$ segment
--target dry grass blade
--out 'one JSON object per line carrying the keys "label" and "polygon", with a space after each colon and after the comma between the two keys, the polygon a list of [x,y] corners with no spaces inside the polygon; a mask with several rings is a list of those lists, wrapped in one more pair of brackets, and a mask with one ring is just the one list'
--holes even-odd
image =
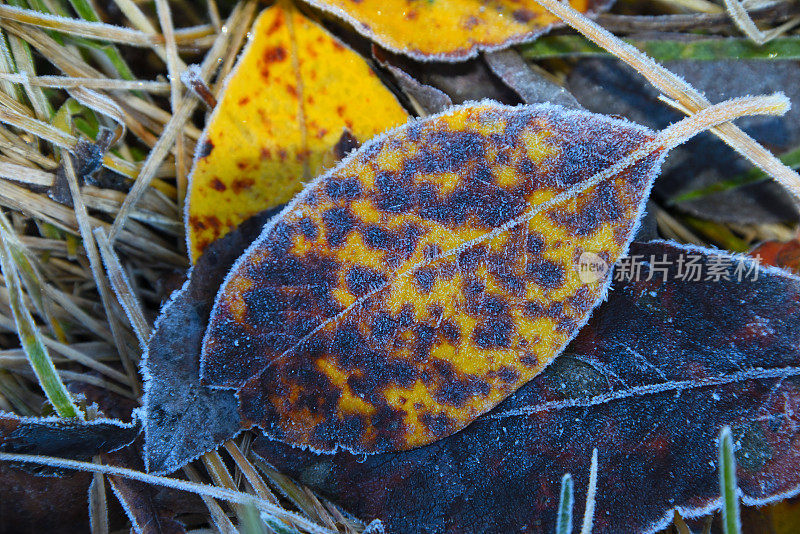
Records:
{"label": "dry grass blade", "polygon": [[[0,204],[16,210],[73,234],[79,234],[78,223],[75,213],[66,207],[44,196],[36,194],[20,186],[0,179]],[[120,237],[120,244],[125,245],[127,250],[131,251],[142,257],[152,260],[156,259],[177,266],[183,266],[187,264],[185,255],[178,254],[166,246],[159,237],[143,228],[135,231],[125,230]],[[89,216],[89,221],[92,227],[102,227],[108,229],[110,225],[99,219]]]}
{"label": "dry grass blade", "polygon": [[[106,489],[103,475],[95,472],[89,491],[89,504],[90,526],[92,534],[107,534],[109,531],[108,514],[106,495]],[[95,462],[99,462],[99,458],[95,458]]]}
{"label": "dry grass blade", "polygon": [[[45,122],[41,121],[8,108],[0,107],[0,122],[10,125],[32,134],[57,146],[72,151],[76,145],[78,140],[74,137]],[[103,160],[103,165],[110,169],[130,177],[135,177],[139,167],[114,155],[107,154]]]}
{"label": "dry grass blade", "polygon": [[255,468],[247,459],[237,446],[233,440],[229,440],[222,445],[230,455],[249,483],[258,496],[274,504],[278,504],[278,500],[269,489],[265,482],[258,474]]}
{"label": "dry grass blade", "polygon": [[[0,30],[0,73],[5,74],[16,74],[12,56],[7,44],[5,33]],[[17,88],[12,84],[0,79],[0,88],[6,97],[7,95],[13,102],[17,101],[15,97],[18,97]]]}
{"label": "dry grass blade", "polygon": [[[29,45],[17,36],[9,35],[9,43],[13,64],[15,64],[17,71],[25,74],[29,76],[35,76],[36,74],[33,57]],[[24,90],[38,118],[43,119],[49,119],[52,113],[52,108],[49,102],[44,95],[40,88],[35,87],[28,85],[23,85]]]}
{"label": "dry grass blade", "polygon": [[27,184],[49,187],[53,184],[55,177],[53,173],[47,172],[33,167],[0,161],[0,175],[4,178]]}
{"label": "dry grass blade", "polygon": [[[161,163],[180,132],[182,127],[198,104],[197,99],[192,95],[186,95],[182,99],[178,108],[173,114],[158,141],[149,153],[147,158],[138,177],[120,209],[109,234],[109,240],[114,243],[127,220],[133,207],[143,195],[155,174],[156,170]],[[202,77],[207,79],[217,65],[217,61],[229,40],[229,32],[225,31],[221,33],[201,64]],[[227,27],[235,27],[241,23],[242,13],[241,4],[237,4],[227,22]]]}
{"label": "dry grass blade", "polygon": [[151,332],[151,328],[144,316],[141,306],[115,253],[108,240],[104,230],[96,227],[93,232],[109,279],[120,304],[125,312],[142,347],[146,346]]}
{"label": "dry grass blade", "polygon": [[100,22],[92,22],[46,14],[36,11],[0,4],[0,19],[9,20],[48,29],[55,30],[77,36],[125,44],[130,46],[151,47],[158,42],[152,36],[139,31]]}
{"label": "dry grass blade", "polygon": [[738,28],[757,44],[762,45],[782,35],[795,26],[800,23],[800,17],[793,18],[780,26],[766,32],[759,29],[743,5],[739,0],[725,0],[725,5],[728,12]]}
{"label": "dry grass blade", "polygon": [[102,268],[101,260],[93,237],[87,211],[83,203],[71,154],[64,153],[62,158],[75,210],[75,214],[80,232],[89,262],[91,271],[104,308],[108,317],[113,339],[126,372],[130,378],[136,395],[141,395],[138,379],[138,373],[128,353],[128,349],[125,343],[121,327],[112,308],[113,303]]}
{"label": "dry grass blade", "polygon": [[[201,456],[202,461],[215,484],[220,487],[226,488],[233,491],[239,491],[233,478],[230,474],[222,459],[217,451],[210,451]],[[234,509],[240,521],[246,514],[245,508],[241,505],[235,503]]]}
{"label": "dry grass blade", "polygon": [[76,141],[73,137],[46,122],[38,120],[30,116],[23,114],[11,109],[0,107],[0,122],[19,128],[51,143],[62,148],[73,149]]}
{"label": "dry grass blade", "polygon": [[231,43],[227,50],[217,78],[213,86],[212,91],[218,97],[226,78],[231,71],[248,32],[250,31],[255,14],[257,5],[256,0],[247,0],[243,7],[242,24],[233,28],[233,35],[231,38]]}
{"label": "dry grass blade", "polygon": [[[210,496],[205,495],[201,495],[201,498],[208,509],[213,523],[217,527],[217,531],[223,534],[238,534],[238,531],[219,504]],[[202,479],[197,471],[191,466],[186,466],[182,469],[190,480],[196,483],[200,483]]]}
{"label": "dry grass blade", "polygon": [[[535,0],[541,5],[561,18],[565,22],[591,40],[634,68],[662,93],[678,102],[694,114],[712,104],[698,91],[684,80],[657,63],[635,48],[625,43],[609,32],[568,6],[555,0]],[[728,123],[717,126],[712,132],[777,181],[795,197],[800,199],[800,175],[785,165],[765,148],[736,126]]]}
{"label": "dry grass blade", "polygon": [[[155,27],[135,3],[130,0],[114,0],[117,5],[123,13],[131,22],[131,23],[141,31],[152,36],[157,36],[157,31]],[[153,47],[157,55],[168,64],[167,50],[160,44]],[[180,69],[185,68],[185,65],[178,58]],[[199,34],[195,33],[196,36],[203,36],[208,35],[205,33]],[[177,34],[173,39],[177,41]]]}
{"label": "dry grass blade", "polygon": [[67,345],[43,336],[44,344],[55,351],[61,354],[69,360],[77,362],[87,367],[97,371],[119,382],[128,386],[132,386],[133,382],[128,376],[106,365],[82,352]]}
{"label": "dry grass blade", "polygon": [[152,475],[131,469],[107,465],[43,456],[0,452],[0,461],[28,463],[36,465],[45,465],[58,468],[100,473],[119,476],[153,485],[175,489],[243,505],[252,505],[261,510],[280,518],[288,520],[313,534],[336,534],[331,531],[313,523],[300,515],[289,511],[251,495],[213,486],[160,476]]}
{"label": "dry grass blade", "polygon": [[[181,105],[181,63],[178,55],[171,10],[167,0],[155,0],[158,17],[165,38],[166,46],[166,55],[167,65],[171,87],[170,96],[171,110],[174,116]],[[186,181],[185,154],[183,147],[183,134],[179,131],[176,136],[174,149],[176,170],[176,177],[178,200],[178,206],[182,209],[187,187]]]}

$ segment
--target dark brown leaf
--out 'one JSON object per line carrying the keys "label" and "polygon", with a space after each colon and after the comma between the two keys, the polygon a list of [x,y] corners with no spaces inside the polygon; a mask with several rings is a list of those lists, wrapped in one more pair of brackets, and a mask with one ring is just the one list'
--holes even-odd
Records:
{"label": "dark brown leaf", "polygon": [[[657,242],[631,246],[631,257],[642,256],[640,280],[619,282],[574,343],[547,370],[492,411],[458,433],[421,449],[359,457],[342,451],[333,456],[321,456],[263,439],[255,448],[271,465],[330,497],[363,520],[382,519],[389,532],[554,532],[561,476],[568,471],[575,478],[577,518],[582,514],[592,449],[597,446],[600,458],[594,533],[655,531],[669,523],[675,507],[685,516],[704,514],[718,507],[717,435],[724,424],[732,427],[737,449],[738,477],[745,503],[758,504],[797,493],[800,483],[800,337],[800,279],[775,269],[746,274],[737,282],[737,266],[752,267],[750,260],[726,256],[721,252]],[[697,255],[705,276],[719,265],[732,280],[690,282],[676,280],[678,265]],[[668,262],[666,281],[660,268],[664,259]]]}
{"label": "dark brown leaf", "polygon": [[487,64],[494,74],[519,95],[523,102],[529,104],[547,102],[574,109],[582,109],[582,107],[572,95],[564,88],[548,77],[546,72],[532,65],[527,64],[518,52],[512,48],[484,54],[484,58]]}
{"label": "dark brown leaf", "polygon": [[0,462],[0,534],[39,534],[45,532],[49,534],[70,534],[89,531],[89,521],[87,497],[92,474],[79,472],[64,473],[62,477],[53,474],[37,475],[31,473],[28,467],[17,466],[7,462]]}
{"label": "dark brown leaf", "polygon": [[[665,163],[662,173],[654,187],[653,198],[665,204],[673,203],[679,208],[704,219],[745,224],[796,221],[798,216],[792,200],[778,184],[768,179],[718,192],[713,191],[752,170],[751,165],[713,135],[706,133],[675,149]],[[658,92],[636,73],[615,59],[593,59],[580,61],[568,78],[567,87],[583,106],[592,111],[619,115],[656,129],[660,129],[681,118],[682,114],[671,109],[658,100]],[[800,100],[800,85],[796,81],[800,75],[800,66],[794,61],[729,60],[725,61],[685,60],[666,62],[665,66],[691,83],[713,101],[744,95],[783,90],[794,104]],[[783,117],[746,117],[737,122],[750,135],[777,154],[796,149],[800,146],[800,107],[796,106]]]}
{"label": "dark brown leaf", "polygon": [[[0,461],[0,534],[68,533],[88,530],[89,522],[87,495],[92,474],[40,468]],[[126,424],[116,420],[100,419],[88,422],[56,418],[21,417],[8,413],[0,413],[0,451],[61,457],[82,460],[87,460],[101,452],[119,449],[134,440],[139,432],[138,424]],[[120,517],[119,509],[112,509],[111,519],[118,525]]]}
{"label": "dark brown leaf", "polygon": [[211,389],[200,384],[199,373],[199,358],[201,343],[215,295],[232,263],[258,235],[263,225],[280,208],[275,208],[254,216],[228,235],[211,244],[194,266],[184,287],[174,293],[163,309],[149,342],[143,365],[146,379],[144,401],[145,459],[148,469],[155,472],[171,472],[239,432],[240,426],[236,400],[230,391]]}
{"label": "dark brown leaf", "polygon": [[22,417],[8,413],[0,412],[0,451],[7,452],[53,456],[81,460],[85,460],[99,453],[116,450],[132,442],[139,432],[138,422],[129,423],[108,419],[98,419],[91,421],[84,421],[51,417]]}

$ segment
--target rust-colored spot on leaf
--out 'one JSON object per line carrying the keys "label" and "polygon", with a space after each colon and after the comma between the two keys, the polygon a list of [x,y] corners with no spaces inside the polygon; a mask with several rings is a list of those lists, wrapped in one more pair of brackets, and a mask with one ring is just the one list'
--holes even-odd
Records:
{"label": "rust-colored spot on leaf", "polygon": [[375,77],[365,60],[348,48],[344,47],[324,29],[306,18],[289,2],[279,2],[259,15],[252,31],[253,37],[228,80],[221,99],[206,128],[190,181],[187,221],[212,215],[218,218],[220,225],[203,229],[187,224],[190,255],[195,260],[207,244],[217,239],[258,211],[287,202],[302,188],[302,183],[313,178],[336,161],[334,152],[346,127],[359,144],[387,129],[405,122],[408,116],[390,91]]}
{"label": "rust-colored spot on leaf", "polygon": [[653,131],[629,122],[548,105],[513,108],[488,102],[459,107],[425,120],[411,123],[365,144],[334,169],[311,183],[282,213],[267,224],[259,238],[236,263],[217,297],[200,358],[202,378],[212,386],[237,389],[242,417],[277,439],[325,451],[340,446],[360,453],[405,449],[423,445],[459,430],[539,373],[576,333],[607,290],[609,270],[578,271],[582,265],[609,267],[624,253],[664,151],[658,151],[600,182],[588,181],[654,137]]}
{"label": "rust-colored spot on leaf", "polygon": [[[426,1],[412,0],[304,0],[309,3],[348,21],[355,29],[384,47],[423,60],[459,61],[474,56],[481,50],[491,50],[534,39],[554,26],[562,23],[560,19],[542,7],[534,0],[430,0]],[[591,14],[608,8],[614,0],[570,0],[571,7],[583,13]]]}

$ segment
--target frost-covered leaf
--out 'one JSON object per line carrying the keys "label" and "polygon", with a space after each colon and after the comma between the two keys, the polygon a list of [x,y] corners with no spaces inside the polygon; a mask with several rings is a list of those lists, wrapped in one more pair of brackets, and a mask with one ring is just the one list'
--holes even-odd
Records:
{"label": "frost-covered leaf", "polygon": [[[709,220],[747,224],[798,220],[797,210],[788,194],[776,183],[761,175],[760,183],[752,183],[760,174],[750,164],[713,135],[705,133],[673,151],[655,185],[653,194],[661,203],[672,204],[693,215]],[[660,129],[681,118],[682,114],[664,105],[658,98],[658,91],[632,70],[615,59],[581,60],[568,77],[567,88],[588,110],[620,115],[655,129]],[[783,90],[793,103],[800,101],[800,65],[795,61],[761,61],[757,60],[701,61],[666,61],[665,66],[691,83],[713,101],[778,89]],[[795,150],[800,146],[800,107],[795,105],[784,117],[746,117],[737,123],[750,135],[778,155]]]}
{"label": "frost-covered leaf", "polygon": [[405,94],[413,108],[422,116],[438,113],[443,111],[454,104],[448,95],[442,91],[434,87],[422,83],[399,67],[385,59],[378,48],[373,46],[373,54],[382,67],[390,72],[396,81],[399,87]]}
{"label": "frost-covered leaf", "polygon": [[[670,523],[674,507],[685,517],[708,513],[719,506],[717,439],[722,426],[731,426],[736,447],[737,476],[745,505],[759,504],[798,493],[800,480],[800,279],[777,269],[756,269],[752,261],[716,251],[656,242],[631,246],[631,267],[617,267],[633,279],[615,283],[614,288],[570,347],[545,371],[496,408],[456,434],[425,447],[409,451],[360,456],[341,451],[332,456],[319,456],[275,441],[261,440],[254,449],[277,469],[330,497],[362,520],[381,519],[389,532],[553,532],[556,524],[561,477],[567,471],[575,478],[575,517],[582,517],[592,448],[600,451],[593,533],[654,532]],[[700,282],[687,275],[690,263],[700,266]],[[641,274],[634,279],[637,264]]]}
{"label": "frost-covered leaf", "polygon": [[145,463],[150,471],[160,473],[171,472],[238,433],[240,427],[236,401],[231,391],[213,390],[201,384],[199,377],[199,356],[201,343],[215,295],[232,263],[258,235],[263,225],[278,209],[272,209],[253,217],[222,238],[211,244],[193,267],[185,285],[174,293],[163,309],[151,336],[143,362],[143,372],[146,378],[144,400]]}
{"label": "frost-covered leaf", "polygon": [[217,296],[201,354],[201,378],[212,387],[236,389],[242,418],[280,440],[321,450],[341,447],[364,452],[414,448],[455,432],[539,373],[576,333],[607,289],[607,272],[583,279],[575,266],[583,253],[609,266],[625,251],[664,152],[659,149],[625,170],[598,183],[588,181],[654,137],[651,131],[626,121],[549,105],[512,107],[487,102],[452,108],[444,114],[403,126],[363,146],[332,171],[311,183],[283,212],[268,223],[260,237],[236,263]]}
{"label": "frost-covered leaf", "polygon": [[110,419],[97,419],[90,421],[52,417],[23,417],[0,411],[0,451],[5,452],[45,455],[84,460],[100,453],[116,450],[132,442],[140,431],[138,422],[127,423]]}
{"label": "frost-covered leaf", "polygon": [[552,79],[544,70],[527,63],[515,49],[507,49],[489,53],[484,55],[485,61],[494,74],[499,78],[521,98],[523,102],[529,104],[545,102],[561,105],[568,108],[581,109],[580,105],[571,94]]}
{"label": "frost-covered leaf", "polygon": [[[507,47],[513,44],[532,40],[560,23],[559,19],[533,0],[497,0],[490,2],[483,0],[358,0],[304,0],[309,4],[329,12],[349,22],[354,29],[388,49],[420,60],[459,61],[474,56],[480,51]],[[607,8],[612,4],[612,0],[570,0],[572,7],[584,13],[590,14]]]}
{"label": "frost-covered leaf", "polygon": [[186,223],[191,257],[195,260],[209,244],[257,212],[286,202],[302,188],[303,182],[315,177],[337,160],[336,147],[346,130],[360,143],[385,130],[405,122],[408,116],[394,96],[380,81],[363,58],[345,46],[324,29],[301,14],[291,2],[281,1],[267,9],[259,16],[252,30],[253,37],[226,83],[223,95],[208,122],[191,177]]}
{"label": "frost-covered leaf", "polygon": [[[7,462],[0,462],[0,534],[22,534],[46,532],[65,533],[88,530],[89,522],[87,496],[92,474],[38,468]],[[90,421],[52,417],[21,417],[10,413],[0,412],[0,451],[87,460],[98,454],[121,448],[134,440],[139,432],[138,423],[127,424],[117,420],[101,419]],[[118,518],[120,514],[114,514],[112,519]]]}

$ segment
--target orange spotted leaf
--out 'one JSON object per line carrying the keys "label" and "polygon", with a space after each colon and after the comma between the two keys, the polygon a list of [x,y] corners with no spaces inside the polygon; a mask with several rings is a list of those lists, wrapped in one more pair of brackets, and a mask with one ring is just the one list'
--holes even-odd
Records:
{"label": "orange spotted leaf", "polygon": [[306,18],[290,2],[280,2],[261,13],[253,27],[251,40],[226,84],[221,100],[208,122],[191,177],[186,219],[190,255],[195,260],[208,245],[251,216],[267,208],[287,202],[310,180],[339,159],[338,147],[354,142],[361,143],[381,132],[405,122],[408,116],[394,96],[378,79],[363,58],[345,46],[320,26]]}
{"label": "orange spotted leaf", "polygon": [[[478,52],[504,48],[516,43],[531,41],[562,21],[533,0],[408,0],[305,0],[306,2],[346,20],[358,31],[388,49],[422,60],[460,61],[475,56]],[[572,7],[581,12],[589,14],[608,8],[614,0],[568,0]]]}
{"label": "orange spotted leaf", "polygon": [[[236,262],[217,296],[201,352],[201,377],[212,387],[236,389],[242,419],[280,440],[320,450],[347,449],[360,452],[403,450],[423,445],[461,429],[540,372],[576,334],[607,289],[611,274],[600,267],[612,265],[625,252],[664,153],[660,148],[617,174],[606,170],[656,135],[650,130],[624,120],[547,105],[511,107],[487,102],[466,105],[401,127],[371,141],[312,183],[264,228],[260,236]],[[599,269],[578,271],[581,262]]]}

